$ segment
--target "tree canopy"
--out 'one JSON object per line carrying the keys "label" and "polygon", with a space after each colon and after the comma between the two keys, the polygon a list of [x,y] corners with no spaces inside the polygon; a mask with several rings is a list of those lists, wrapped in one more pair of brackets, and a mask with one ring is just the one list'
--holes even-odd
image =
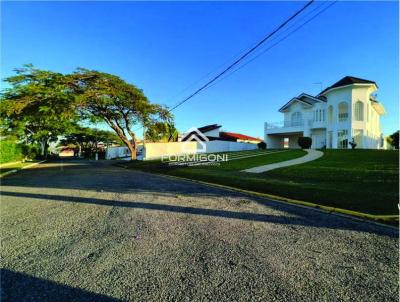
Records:
{"label": "tree canopy", "polygon": [[26,142],[36,143],[40,144],[42,156],[46,155],[49,142],[57,140],[58,136],[67,132],[75,126],[78,120],[75,111],[74,97],[71,90],[67,88],[64,75],[54,72],[36,69],[31,65],[26,65],[25,67],[15,70],[16,74],[3,80],[11,86],[2,91],[0,104],[1,132],[2,136],[15,136]]}
{"label": "tree canopy", "polygon": [[1,94],[0,105],[0,115],[1,119],[0,128],[2,136],[15,135],[21,140],[36,142],[42,146],[42,155],[46,155],[49,142],[57,140],[60,136],[77,135],[83,128],[79,126],[79,122],[105,122],[130,150],[132,159],[136,159],[136,135],[134,127],[142,126],[151,130],[153,136],[157,130],[167,129],[158,126],[167,123],[169,128],[173,127],[173,120],[172,116],[165,106],[149,102],[142,90],[114,75],[97,71],[80,68],[70,74],[65,74],[34,68],[31,64],[23,67],[15,70],[15,75],[3,80],[9,84],[9,88],[4,89]]}
{"label": "tree canopy", "polygon": [[154,124],[161,121],[172,123],[172,117],[167,108],[157,104],[151,104],[142,91],[135,86],[127,83],[117,76],[101,72],[84,69],[78,69],[75,73],[69,76],[71,86],[77,96],[78,109],[82,117],[91,120],[102,120],[111,128],[112,128],[129,149],[131,153],[131,158],[136,160],[136,135],[133,127],[139,125],[146,127],[150,127]]}
{"label": "tree canopy", "polygon": [[178,140],[178,132],[174,125],[170,123],[166,122],[156,122],[152,124],[146,129],[145,130],[145,139],[151,142],[174,142]]}

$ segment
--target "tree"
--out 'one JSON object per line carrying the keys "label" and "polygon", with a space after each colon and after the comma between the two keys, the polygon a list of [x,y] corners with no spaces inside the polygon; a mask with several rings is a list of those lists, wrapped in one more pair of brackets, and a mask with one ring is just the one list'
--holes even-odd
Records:
{"label": "tree", "polygon": [[71,129],[76,122],[77,117],[75,113],[72,91],[67,88],[64,75],[48,71],[36,69],[31,65],[26,65],[22,68],[15,70],[16,75],[7,78],[3,80],[11,86],[2,91],[0,101],[1,134],[5,136],[13,135],[18,137],[19,140],[29,143],[38,143],[41,148],[41,156],[47,156],[47,150],[50,142],[57,140],[58,135],[62,134]]}
{"label": "tree", "polygon": [[172,123],[172,116],[166,108],[160,105],[150,103],[142,91],[133,85],[127,83],[119,77],[109,74],[92,70],[83,69],[79,69],[69,77],[69,85],[77,95],[78,108],[82,117],[91,121],[102,120],[113,129],[130,151],[132,160],[136,159],[136,135],[133,128],[136,125],[142,125],[150,129],[156,122],[165,122]]}
{"label": "tree", "polygon": [[400,131],[399,130],[390,135],[388,140],[387,140],[397,151],[399,148],[399,133]]}
{"label": "tree", "polygon": [[178,132],[174,125],[174,124],[169,123],[165,122],[156,122],[149,126],[149,127],[145,132],[145,139],[152,142],[176,142],[178,139]]}
{"label": "tree", "polygon": [[85,157],[91,157],[94,153],[98,152],[100,142],[106,146],[115,143],[119,144],[121,141],[119,137],[115,133],[111,131],[95,129],[96,128],[77,127],[77,129],[66,135],[64,137],[59,144],[61,146],[67,146],[74,149],[76,155],[81,156],[83,152]]}

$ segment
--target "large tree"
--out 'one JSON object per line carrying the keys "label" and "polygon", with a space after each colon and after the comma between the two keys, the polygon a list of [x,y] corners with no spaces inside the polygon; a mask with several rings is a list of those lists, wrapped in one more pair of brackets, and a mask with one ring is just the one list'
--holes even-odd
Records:
{"label": "large tree", "polygon": [[136,159],[136,136],[134,127],[139,125],[148,128],[158,122],[165,122],[172,123],[172,116],[166,108],[160,105],[150,103],[142,91],[135,86],[126,82],[117,76],[92,70],[83,69],[79,69],[69,77],[70,86],[77,95],[77,101],[79,110],[83,118],[94,121],[99,120],[103,120],[107,125],[113,129],[130,151],[132,160]]}
{"label": "large tree", "polygon": [[10,86],[1,92],[0,106],[1,130],[3,136],[16,136],[20,140],[29,143],[38,143],[41,148],[41,155],[46,157],[48,147],[50,142],[57,140],[58,135],[63,134],[73,127],[77,120],[75,111],[73,91],[66,86],[66,77],[62,74],[49,71],[36,69],[31,65],[26,65],[22,68],[14,70],[16,74],[3,80]]}

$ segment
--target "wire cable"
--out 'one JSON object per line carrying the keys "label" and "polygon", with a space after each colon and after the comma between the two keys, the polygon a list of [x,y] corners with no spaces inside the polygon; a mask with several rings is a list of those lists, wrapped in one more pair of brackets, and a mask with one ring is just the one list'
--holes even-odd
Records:
{"label": "wire cable", "polygon": [[304,26],[310,22],[325,11],[335,4],[338,1],[334,1],[321,10],[316,14],[289,33],[275,43],[263,50],[263,51],[235,69],[230,73],[223,77],[218,81],[213,83],[213,84],[208,86],[207,89],[212,87],[241,69],[258,58],[262,55],[288,38],[288,37],[296,32]]}
{"label": "wire cable", "polygon": [[227,73],[230,70],[253,52],[281,29],[285,26],[314,2],[314,0],[310,0],[310,1],[275,29],[244,54],[240,57],[234,62],[208,82],[194,92],[169,110],[170,112],[174,110],[192,98],[203,90],[208,86],[217,80],[223,75]]}

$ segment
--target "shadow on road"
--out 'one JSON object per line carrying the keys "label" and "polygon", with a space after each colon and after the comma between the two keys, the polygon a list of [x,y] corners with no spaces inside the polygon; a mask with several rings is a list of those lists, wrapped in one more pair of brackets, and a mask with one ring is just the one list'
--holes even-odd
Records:
{"label": "shadow on road", "polygon": [[[286,210],[286,212],[290,212],[296,216],[272,215],[244,212],[240,212],[216,209],[180,206],[176,205],[154,203],[150,203],[134,201],[122,201],[70,196],[30,193],[2,191],[2,196],[8,196],[12,197],[54,201],[59,202],[68,202],[90,204],[103,206],[118,207],[172,212],[177,213],[218,217],[230,219],[239,219],[243,220],[265,222],[277,224],[294,225],[322,228],[345,229],[373,233],[395,237],[399,234],[395,231],[387,228],[375,226],[368,224],[362,224],[343,219],[333,219],[326,214],[314,212],[315,217],[299,216],[300,210],[294,211]],[[275,208],[279,208],[279,205],[268,204],[268,206]],[[308,209],[299,209],[306,213]],[[278,210],[283,210],[282,207]]]}
{"label": "shadow on road", "polygon": [[[2,179],[1,195],[20,198],[28,198],[99,205],[104,206],[133,208],[199,215],[273,223],[280,224],[306,226],[316,228],[341,229],[385,235],[393,237],[398,237],[398,230],[391,229],[368,223],[361,222],[319,212],[312,209],[302,208],[288,204],[272,201],[264,198],[250,197],[241,193],[219,189],[187,181],[173,180],[152,174],[134,170],[127,170],[113,165],[118,161],[100,161],[69,160],[50,162],[39,165],[32,169],[24,170],[8,177]],[[281,211],[283,215],[272,215],[205,208],[190,207],[175,205],[142,202],[138,201],[123,201],[70,196],[66,196],[67,192],[56,195],[31,193],[29,188],[48,188],[82,190],[132,194],[133,198],[135,193],[154,195],[174,195],[212,197],[236,197],[241,196],[266,207]],[[24,192],[17,192],[12,189],[7,190],[8,186],[26,188]]]}
{"label": "shadow on road", "polygon": [[8,301],[12,302],[19,301],[47,301],[51,302],[58,301],[66,301],[89,302],[89,301],[104,302],[119,301],[119,300],[103,295],[92,293],[91,292],[61,284],[51,281],[27,275],[27,274],[16,272],[6,269],[1,269],[1,296],[0,300],[4,302]]}

